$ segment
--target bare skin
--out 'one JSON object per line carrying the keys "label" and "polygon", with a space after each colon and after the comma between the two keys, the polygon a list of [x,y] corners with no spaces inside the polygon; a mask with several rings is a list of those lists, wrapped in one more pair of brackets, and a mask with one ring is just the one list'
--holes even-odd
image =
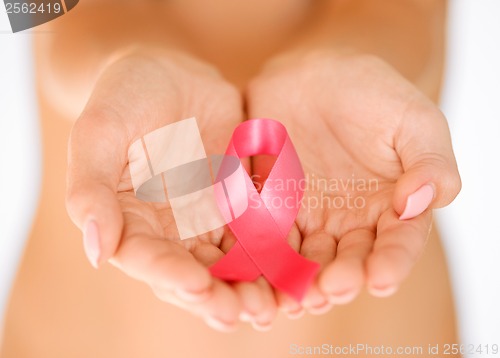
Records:
{"label": "bare skin", "polygon": [[[49,72],[44,40],[37,42],[44,149],[44,183],[39,213],[14,291],[7,318],[5,341],[1,356],[131,356],[179,356],[183,351],[188,356],[249,356],[287,356],[290,343],[309,345],[327,343],[338,345],[360,342],[375,345],[426,345],[431,342],[450,343],[456,342],[452,301],[444,258],[437,235],[433,231],[424,253],[406,281],[398,280],[399,291],[390,298],[379,299],[366,294],[361,283],[354,288],[362,293],[349,305],[335,307],[331,312],[320,316],[307,316],[292,322],[279,315],[271,332],[264,336],[245,327],[230,336],[221,335],[209,329],[199,320],[173,306],[160,302],[146,287],[124,276],[117,270],[105,264],[97,275],[85,260],[78,237],[79,233],[66,218],[64,206],[64,169],[67,164],[64,154],[71,124],[68,118],[74,118],[83,107],[82,97],[89,97],[89,88],[102,71],[78,78],[67,77],[71,72],[78,75],[81,71],[63,71],[69,64],[104,68],[115,48],[110,48],[104,58],[89,56],[90,60],[78,62],[80,54],[70,51],[49,53],[59,66]],[[317,12],[298,8],[289,14],[290,18],[267,43],[244,27],[239,30],[247,36],[248,43],[262,43],[238,59],[239,42],[218,43],[212,52],[204,46],[203,35],[212,40],[220,37],[215,26],[212,33],[203,34],[194,25],[200,20],[196,16],[185,18],[186,8],[175,8],[176,18],[191,29],[188,40],[171,29],[165,28],[165,34],[183,49],[191,47],[193,52],[217,65],[231,82],[241,88],[257,73],[259,66],[280,47],[282,51],[324,46],[323,32],[315,27],[329,26],[330,22],[310,21]],[[421,55],[407,60],[405,52],[385,58],[435,101],[440,79],[440,61],[428,55],[429,49],[423,46],[413,51]],[[265,115],[280,107],[277,102],[270,106],[260,99],[268,97],[266,91],[275,91],[266,81],[255,81],[249,91],[249,115],[255,116]],[[228,306],[241,304],[248,306],[250,300],[237,303],[227,292],[200,306],[201,313],[191,306],[190,311],[202,315],[224,302]],[[304,164],[306,170],[315,171],[321,163],[315,163],[306,145],[300,143],[300,136],[294,136],[302,160],[311,156]],[[105,31],[108,26],[91,30],[99,34],[104,47],[117,42],[112,31]],[[261,285],[260,290],[247,287],[235,289],[235,297],[251,297],[252,292],[262,299],[266,297]],[[137,24],[136,35],[141,32],[154,43],[163,40],[156,29],[149,33],[146,27]],[[267,321],[275,316],[272,305],[265,305],[258,318]],[[55,102],[63,93],[62,89],[71,84],[76,89],[64,97],[66,105],[56,106]],[[361,48],[367,45],[353,33],[351,40]],[[357,267],[364,258],[362,253],[349,262]],[[243,117],[242,113],[228,109],[228,118]],[[232,99],[223,102],[239,102],[231,91],[222,91]],[[76,26],[68,28],[67,34],[79,34]],[[338,241],[342,236],[342,228],[332,234]],[[158,296],[168,302],[173,300],[156,290]],[[47,91],[49,73],[55,80]],[[303,216],[297,224],[307,230]],[[287,123],[293,137],[295,124]],[[213,137],[220,138],[229,136],[229,131]],[[207,19],[217,23],[217,11],[215,15]],[[293,35],[298,39],[292,44],[288,39]],[[430,223],[430,216],[426,215],[421,219]],[[326,266],[332,258],[326,257],[323,262]],[[81,41],[91,41],[81,33]],[[388,208],[384,200],[379,207]],[[87,17],[82,9],[82,22]],[[331,14],[334,20],[340,11]],[[423,250],[423,241],[416,254]],[[278,7],[276,15],[284,11]],[[376,55],[384,56],[382,49]],[[403,273],[409,273],[412,264]],[[64,240],[62,236],[76,239]],[[325,223],[314,223],[319,227]]]}

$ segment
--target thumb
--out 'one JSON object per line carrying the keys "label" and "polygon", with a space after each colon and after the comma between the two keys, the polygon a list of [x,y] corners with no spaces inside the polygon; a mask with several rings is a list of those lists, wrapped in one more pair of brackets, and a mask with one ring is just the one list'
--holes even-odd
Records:
{"label": "thumb", "polygon": [[450,204],[461,190],[461,181],[453,151],[448,125],[446,120],[442,113],[429,102],[424,104],[414,104],[408,108],[402,121],[401,126],[395,141],[395,148],[400,158],[404,172],[397,182],[393,200],[394,209],[400,216],[400,221],[416,217],[428,208],[439,208]]}
{"label": "thumb", "polygon": [[118,120],[113,121],[110,113],[100,113],[85,111],[75,124],[70,135],[68,157],[67,187],[66,204],[68,212],[72,220],[83,232],[84,247],[88,258],[92,265],[97,268],[99,264],[108,260],[115,252],[120,240],[123,223],[123,218],[120,206],[116,195],[119,181],[126,163],[126,139],[125,130]]}

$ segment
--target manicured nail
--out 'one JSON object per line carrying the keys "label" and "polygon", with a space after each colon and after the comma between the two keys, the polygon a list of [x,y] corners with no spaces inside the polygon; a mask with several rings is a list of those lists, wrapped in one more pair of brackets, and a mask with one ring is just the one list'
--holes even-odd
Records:
{"label": "manicured nail", "polygon": [[317,294],[309,296],[303,301],[302,305],[306,310],[306,311],[312,314],[321,314],[325,312],[325,310],[329,310],[329,309],[331,305],[328,301],[326,297],[325,297],[321,294]]}
{"label": "manicured nail", "polygon": [[253,318],[254,319],[252,315],[245,311],[242,311],[239,316],[239,319],[243,322],[252,322]]}
{"label": "manicured nail", "polygon": [[380,287],[372,287],[368,290],[373,296],[380,297],[386,297],[390,296],[396,292],[398,287],[395,285],[388,285],[390,286]]}
{"label": "manicured nail", "polygon": [[301,318],[305,313],[305,309],[301,307],[297,308],[299,309],[291,310],[285,310],[284,312],[288,318],[293,320]]}
{"label": "manicured nail", "polygon": [[419,215],[427,209],[431,202],[434,196],[434,190],[432,186],[427,184],[420,188],[415,192],[408,197],[406,205],[404,211],[398,219],[403,220],[411,219]]}
{"label": "manicured nail", "polygon": [[328,297],[329,302],[333,304],[345,304],[350,302],[357,296],[358,292],[357,290],[353,289],[350,289],[339,292],[330,293]]}
{"label": "manicured nail", "polygon": [[270,331],[272,327],[272,323],[270,322],[258,322],[252,321],[251,323],[253,328],[257,331],[261,332],[265,332]]}
{"label": "manicured nail", "polygon": [[84,245],[84,249],[87,257],[90,262],[94,268],[98,268],[99,264],[99,259],[101,254],[100,245],[100,241],[99,232],[97,224],[94,220],[89,220],[84,229],[83,241]]}
{"label": "manicured nail", "polygon": [[197,292],[190,291],[179,289],[175,290],[175,293],[178,297],[187,302],[194,303],[198,303],[202,302],[206,300],[210,297],[210,290],[208,287],[207,289]]}
{"label": "manicured nail", "polygon": [[235,328],[235,324],[233,323],[226,322],[217,318],[210,316],[209,316],[205,318],[205,320],[206,324],[212,328],[219,331],[226,332],[233,330]]}
{"label": "manicured nail", "polygon": [[322,315],[330,311],[333,306],[333,304],[328,301],[325,301],[323,304],[315,306],[312,306],[308,308],[308,312],[313,315]]}

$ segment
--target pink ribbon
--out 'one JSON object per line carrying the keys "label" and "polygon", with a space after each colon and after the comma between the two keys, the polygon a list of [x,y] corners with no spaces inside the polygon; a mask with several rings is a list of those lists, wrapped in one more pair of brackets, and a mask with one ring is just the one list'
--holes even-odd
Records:
{"label": "pink ribbon", "polygon": [[227,222],[238,241],[226,255],[209,269],[213,275],[227,281],[252,281],[262,275],[277,289],[286,293],[300,302],[319,270],[319,264],[306,259],[291,248],[287,242],[286,238],[296,218],[303,195],[304,174],[297,154],[284,126],[279,122],[268,119],[253,119],[243,123],[236,128],[226,151],[226,155],[241,158],[264,154],[277,156],[276,161],[260,193],[256,189],[249,175],[245,172],[244,184],[240,182],[233,185],[241,187],[226,188],[223,193],[224,197],[217,199],[218,203],[236,203],[247,200],[248,206],[241,216]]}

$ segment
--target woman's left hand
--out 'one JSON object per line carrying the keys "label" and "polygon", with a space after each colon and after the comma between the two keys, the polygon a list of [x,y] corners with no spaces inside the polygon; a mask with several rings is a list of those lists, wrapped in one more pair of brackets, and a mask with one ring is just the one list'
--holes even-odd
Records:
{"label": "woman's left hand", "polygon": [[[346,303],[355,298],[365,284],[374,296],[390,296],[408,275],[424,248],[432,222],[432,209],[448,205],[460,191],[461,183],[454,156],[446,120],[437,107],[391,67],[378,58],[367,55],[341,55],[330,52],[322,52],[289,59],[277,60],[250,84],[247,91],[249,118],[272,118],[280,120],[286,127],[296,148],[309,181],[302,208],[288,237],[289,243],[304,256],[321,264],[323,269],[301,304],[313,313],[325,312],[334,304]],[[288,312],[300,312],[300,305],[282,294],[278,294],[281,307]],[[253,162],[254,175],[264,174],[271,164],[263,158]]]}

